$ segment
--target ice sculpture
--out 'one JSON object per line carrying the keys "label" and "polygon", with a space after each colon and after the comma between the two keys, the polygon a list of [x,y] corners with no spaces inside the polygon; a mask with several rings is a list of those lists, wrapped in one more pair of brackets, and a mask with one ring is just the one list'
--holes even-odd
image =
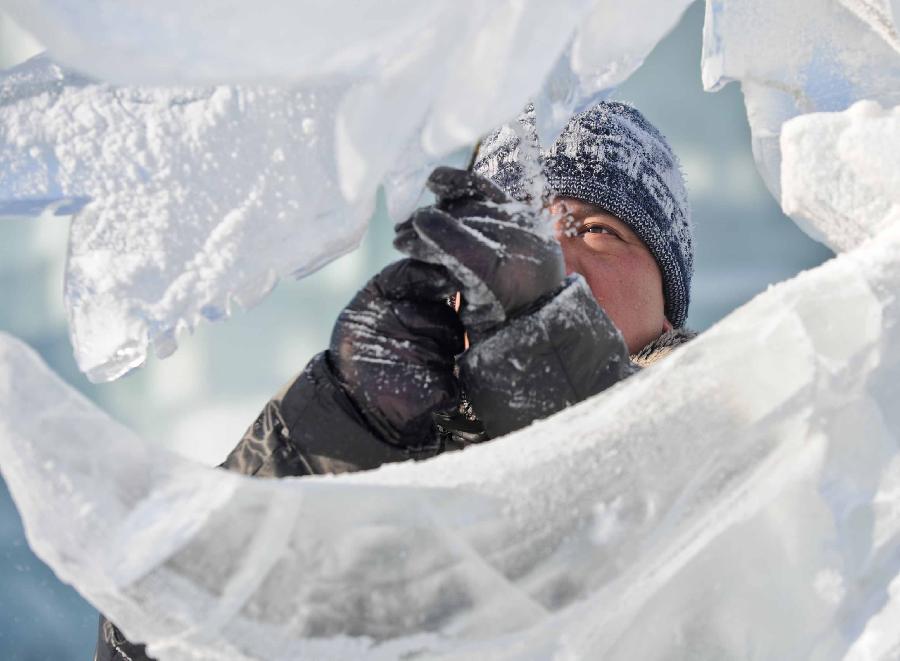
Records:
{"label": "ice sculpture", "polygon": [[[555,654],[599,658],[841,658],[851,645],[863,645],[897,606],[885,589],[900,567],[900,468],[897,401],[900,378],[900,227],[895,225],[864,245],[761,295],[665,362],[589,401],[501,440],[424,463],[398,465],[351,476],[262,481],[201,467],[140,442],[53,376],[26,347],[4,336],[0,353],[0,463],[35,551],[135,638],[149,641],[160,658],[334,658],[366,652],[379,659],[409,654],[447,658],[547,658]],[[883,645],[889,630],[867,644]],[[33,411],[24,425],[20,412]]]}
{"label": "ice sculpture", "polygon": [[35,551],[136,640],[146,640],[161,659],[328,659],[366,654],[374,658],[579,658],[892,659],[899,648],[897,577],[900,572],[900,276],[900,223],[870,224],[871,214],[850,204],[869,189],[884,190],[895,172],[880,167],[895,147],[884,139],[855,157],[827,137],[837,129],[857,135],[883,134],[893,115],[865,102],[841,114],[824,113],[795,119],[785,130],[785,192],[811,171],[814,185],[827,181],[832,167],[841,168],[842,194],[825,194],[811,217],[830,233],[833,213],[841,214],[834,236],[870,235],[827,264],[767,291],[655,367],[575,407],[500,440],[419,464],[392,465],[368,474],[260,481],[200,466],[141,442],[54,376],[28,348],[9,336],[0,336],[0,463]]}
{"label": "ice sculpture", "polygon": [[[900,41],[895,23],[888,19],[885,3],[876,0],[707,0],[702,65],[702,76],[705,89],[713,92],[734,79],[741,82],[751,129],[753,150],[759,171],[770,190],[780,200],[780,154],[779,139],[782,123],[799,114],[826,111],[843,111],[858,100],[868,99],[889,107],[900,104]],[[797,224],[816,240],[825,240],[816,229],[801,219]]]}
{"label": "ice sculpture", "polygon": [[829,246],[836,251],[848,250],[875,236],[883,229],[900,223],[900,105],[884,111],[875,101],[861,101],[842,113],[817,113],[800,116],[787,122],[783,127],[781,136],[782,168],[782,206],[787,214],[814,226]]}
{"label": "ice sculpture", "polygon": [[[837,3],[784,3],[753,13],[747,4],[710,1],[708,64],[743,80],[756,141],[774,157],[760,162],[770,179],[779,172],[786,206],[845,252],[827,264],[767,291],[669,358],[601,395],[508,437],[434,460],[348,476],[262,481],[204,468],[140,441],[49,372],[32,351],[10,336],[0,335],[0,468],[19,507],[32,546],[57,572],[162,659],[327,659],[369,654],[372,658],[740,658],[892,659],[900,650],[896,620],[900,607],[900,294],[900,223],[896,222],[895,144],[872,137],[896,131],[893,56],[874,61],[871,49],[890,48],[884,37]],[[762,43],[793,48],[779,61],[750,55],[737,28],[743,15],[750,33],[774,19],[800,19],[802,10],[826,7],[791,26],[788,41],[778,23]],[[874,100],[842,112],[798,117],[781,129],[781,120],[817,108],[839,110],[868,95]],[[871,148],[863,155],[844,144],[858,140]],[[849,34],[856,57],[838,47]],[[837,174],[842,187],[823,190]]]}
{"label": "ice sculpture", "polygon": [[[65,290],[71,332],[79,365],[93,380],[113,379],[143,361],[151,340],[162,356],[173,350],[178,325],[193,326],[201,315],[213,319],[226,315],[231,301],[247,306],[268,292],[280,274],[308,271],[357,245],[372,205],[369,199],[361,209],[345,201],[336,184],[332,128],[340,90],[324,85],[302,91],[270,88],[118,88],[91,82],[40,56],[4,74],[0,83],[0,213],[35,213],[52,204],[60,214],[83,208],[72,223]],[[315,242],[299,240],[302,234],[323,226]]]}
{"label": "ice sculpture", "polygon": [[[281,275],[306,273],[357,245],[373,207],[376,187],[384,181],[390,211],[399,220],[412,210],[428,172],[439,162],[460,157],[453,150],[471,147],[482,133],[516,115],[547,79],[538,100],[552,100],[553,110],[541,124],[544,131],[557,131],[576,105],[624,79],[672,26],[688,2],[645,2],[633,12],[660,5],[657,18],[634,39],[624,27],[635,14],[579,0],[554,3],[411,2],[336,4],[266,0],[261,4],[194,2],[121,2],[110,0],[5,0],[2,5],[38,36],[65,68],[44,57],[3,75],[0,85],[0,213],[37,213],[48,205],[65,214],[83,207],[73,226],[66,294],[72,338],[80,368],[94,381],[114,379],[143,361],[151,344],[163,357],[175,349],[178,331],[227,315],[232,302],[247,305],[265,295]],[[70,71],[69,66],[121,85],[100,84]],[[143,83],[205,85],[201,87],[153,88],[132,86]]]}

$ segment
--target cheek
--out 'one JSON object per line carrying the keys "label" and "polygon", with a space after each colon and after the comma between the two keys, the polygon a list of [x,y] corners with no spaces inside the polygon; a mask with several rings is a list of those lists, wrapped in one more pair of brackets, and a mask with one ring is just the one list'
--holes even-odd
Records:
{"label": "cheek", "polygon": [[626,298],[627,282],[625,275],[627,269],[623,267],[622,260],[616,257],[599,254],[589,248],[579,238],[561,241],[567,274],[577,273],[583,276],[591,289],[596,300],[613,316],[613,308],[618,307],[617,303],[620,298]]}
{"label": "cheek", "polygon": [[592,250],[580,241],[562,242],[567,273],[579,273],[585,278],[595,298],[625,336],[630,348],[639,347],[658,336],[664,322],[664,301],[661,275],[652,256],[637,251],[625,251],[615,254],[601,254]]}

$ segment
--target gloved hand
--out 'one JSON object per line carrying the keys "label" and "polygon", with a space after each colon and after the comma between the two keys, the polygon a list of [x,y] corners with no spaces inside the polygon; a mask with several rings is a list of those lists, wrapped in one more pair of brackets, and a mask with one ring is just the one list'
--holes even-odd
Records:
{"label": "gloved hand", "polygon": [[444,266],[458,282],[463,295],[463,305],[460,312],[463,323],[473,341],[559,290],[565,277],[564,259],[558,241],[554,238],[551,223],[510,198],[490,181],[469,171],[440,167],[431,174],[426,186],[438,197],[435,205],[417,210],[410,219],[396,226],[395,248],[416,259]]}
{"label": "gloved hand", "polygon": [[442,413],[453,410],[458,405],[459,389],[453,374],[454,357],[463,351],[463,328],[457,315],[446,301],[459,287],[443,267],[404,258],[388,266],[370,280],[356,295],[338,317],[333,330],[329,351],[330,361],[342,386],[368,423],[385,441],[407,447],[419,447],[429,436],[432,426],[432,412]]}

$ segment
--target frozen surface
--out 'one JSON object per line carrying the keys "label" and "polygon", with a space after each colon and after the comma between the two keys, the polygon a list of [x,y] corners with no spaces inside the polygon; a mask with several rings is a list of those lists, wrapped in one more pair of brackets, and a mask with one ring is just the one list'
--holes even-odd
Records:
{"label": "frozen surface", "polygon": [[9,67],[24,61],[42,51],[43,47],[35,40],[33,36],[26,32],[19,26],[4,12],[0,9],[0,67]]}
{"label": "frozen surface", "polygon": [[420,464],[391,466],[373,473],[334,478],[254,480],[191,464],[134,438],[47,371],[30,350],[7,335],[0,351],[0,463],[36,552],[135,639],[149,640],[161,658],[336,658],[364,650],[388,659],[409,651],[450,657],[547,658],[553,653],[606,658],[841,658],[850,647],[878,649],[897,643],[887,623],[897,606],[887,588],[900,568],[900,465],[896,403],[900,381],[900,234],[896,226],[872,241],[765,293],[667,360],[596,398],[494,443]]}
{"label": "frozen surface", "polygon": [[[888,2],[878,0],[708,0],[706,7],[702,66],[703,86],[712,92],[733,79],[741,82],[752,134],[754,156],[763,179],[776,197],[780,200],[781,158],[779,138],[782,124],[800,113],[843,111],[858,100],[870,99],[888,108],[900,104],[900,43],[895,22],[888,18]],[[815,239],[825,239],[815,227],[800,220],[799,226]]]}
{"label": "frozen surface", "polygon": [[[350,476],[273,480],[252,479],[193,464],[137,439],[50,373],[31,350],[10,336],[0,336],[0,465],[36,552],[136,640],[148,641],[159,658],[345,658],[366,652],[373,657],[658,659],[733,658],[896,659],[900,532],[900,223],[866,229],[864,217],[849,218],[874,236],[820,267],[770,289],[664,361],[598,396],[506,438],[419,464],[402,464]],[[874,158],[846,161],[847,196],[885,175]],[[886,115],[868,104],[845,113],[863,134]],[[832,145],[823,139],[822,152],[804,151],[785,165],[793,170],[815,167]]]}
{"label": "frozen surface", "polygon": [[850,250],[888,226],[900,224],[900,106],[884,110],[875,101],[858,102],[848,110],[840,113],[816,113],[800,116],[787,122],[781,132],[782,172],[782,206],[786,213],[815,227],[830,247],[836,251]]}
{"label": "frozen surface", "polygon": [[221,86],[204,88],[121,88],[91,82],[40,56],[2,74],[0,81],[0,213],[21,215],[56,206],[58,214],[82,209],[72,222],[65,291],[72,340],[79,365],[94,381],[114,378],[143,361],[151,341],[162,356],[174,349],[176,329],[194,326],[200,317],[215,319],[226,315],[232,302],[248,306],[269,291],[280,275],[314,269],[323,262],[356,246],[371,210],[371,198],[359,207],[346,202],[337,187],[333,145],[334,115],[343,90],[336,85],[301,90]]}
{"label": "frozen surface", "polygon": [[[247,305],[263,297],[281,275],[307,273],[357,244],[374,204],[376,187],[384,182],[389,210],[400,221],[413,209],[428,173],[438,162],[456,162],[488,130],[515,116],[532,96],[541,107],[540,126],[547,134],[557,132],[572,111],[627,77],[678,19],[687,2],[645,1],[631,10],[615,9],[615,3],[574,0],[559,2],[395,1],[354,3],[352,12],[342,3],[264,1],[260,3],[88,0],[6,0],[1,5],[44,43],[55,60],[39,58],[3,75],[0,85],[0,215],[38,214],[49,205],[62,214],[83,209],[74,222],[66,293],[78,366],[93,380],[112,380],[143,361],[152,345],[161,356],[175,350],[178,331],[228,314],[231,300]],[[655,17],[643,30],[629,28],[638,12]]]}
{"label": "frozen surface", "polygon": [[[703,75],[708,86],[742,80],[760,168],[807,228],[845,251],[827,264],[769,290],[660,364],[589,401],[504,439],[423,463],[340,477],[259,481],[192,464],[136,437],[62,382],[21,341],[0,334],[0,464],[34,549],[55,571],[161,659],[267,659],[375,657],[680,659],[895,659],[900,651],[900,452],[900,225],[895,218],[895,153],[873,139],[896,129],[897,59],[884,2],[721,2],[710,0]],[[271,238],[306,250],[316,213],[351,209],[335,221],[360,228],[378,180],[398,181],[395,209],[408,206],[424,163],[488,128],[493,88],[459,99],[420,77],[440,57],[444,82],[477,63],[486,73],[464,84],[476,86],[510,68],[448,55],[462,33],[511,66],[544,9],[516,5],[518,21],[478,19],[506,36],[500,43],[459,27],[467,19],[448,12],[436,33],[389,32],[420,57],[386,68],[321,56],[331,86],[291,78],[291,87],[213,86],[232,52],[254,63],[259,51],[245,47],[208,56],[153,48],[130,54],[127,28],[162,20],[152,38],[179,45],[199,15],[226,41],[236,33],[215,22],[217,5],[198,3],[170,21],[173,4],[8,2],[54,53],[84,57],[83,69],[135,60],[133,84],[177,68],[209,86],[154,89],[93,83],[41,57],[6,75],[1,90],[3,205],[68,208],[87,203],[73,230],[69,295],[76,341],[88,352],[101,335],[78,336],[78,323],[119,335],[124,344],[91,352],[100,379],[141,360],[147,338],[171,349],[174,329],[199,315],[218,316],[231,297],[251,302],[283,271],[309,267],[353,240],[345,237],[315,256],[273,267],[271,247],[242,251],[282,222],[298,232]],[[587,2],[560,8],[561,39],[540,35],[564,93],[536,100],[579,98],[564,86],[590,57],[567,40],[578,23],[590,24]],[[331,207],[301,206],[279,220],[269,213],[294,187],[321,193]],[[512,97],[534,82],[522,69],[509,75]],[[263,33],[268,14],[255,8],[246,34]],[[421,8],[396,4],[416,21],[443,4]],[[238,194],[217,207],[223,177]],[[233,150],[256,165],[225,167]],[[281,186],[253,188],[260,170]],[[95,205],[112,215],[84,224]],[[300,112],[328,112],[332,125]],[[278,170],[281,159],[299,159],[295,169]],[[104,196],[119,194],[119,205],[104,206]],[[298,151],[274,156],[287,142]],[[872,148],[863,159],[856,142]],[[155,309],[166,321],[147,320]]]}

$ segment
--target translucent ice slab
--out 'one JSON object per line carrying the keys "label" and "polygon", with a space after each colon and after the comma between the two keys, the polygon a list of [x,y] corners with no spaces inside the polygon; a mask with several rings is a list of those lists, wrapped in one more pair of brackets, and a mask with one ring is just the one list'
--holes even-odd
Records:
{"label": "translucent ice slab", "polygon": [[896,406],[900,381],[900,228],[894,226],[860,247],[765,293],[665,361],[592,400],[503,439],[421,464],[391,465],[373,473],[308,479],[257,480],[194,465],[138,440],[53,376],[27,347],[6,336],[0,345],[0,464],[36,552],[135,639],[149,642],[160,658],[339,658],[366,652],[379,659],[409,653],[446,658],[549,658],[553,654],[611,659],[842,657],[849,648],[891,649],[890,613],[897,609],[888,587],[900,568],[900,421]]}

